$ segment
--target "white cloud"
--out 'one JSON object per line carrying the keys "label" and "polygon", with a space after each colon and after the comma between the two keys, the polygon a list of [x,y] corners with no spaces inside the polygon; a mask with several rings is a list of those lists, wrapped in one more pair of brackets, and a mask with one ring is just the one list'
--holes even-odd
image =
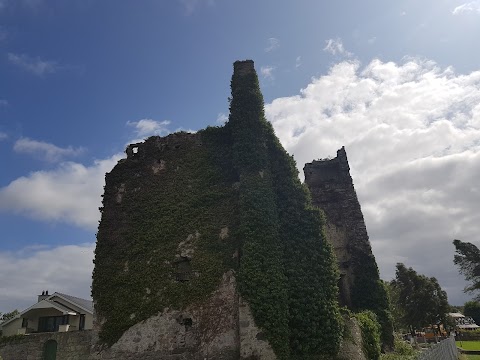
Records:
{"label": "white cloud", "polygon": [[265,107],[267,118],[273,123],[276,133],[289,152],[294,154],[300,170],[306,162],[336,154],[336,150],[345,145],[349,159],[351,172],[364,214],[374,252],[383,278],[390,279],[394,276],[394,263],[400,261],[429,276],[436,276],[442,285],[449,290],[450,301],[459,305],[467,297],[461,292],[465,284],[453,263],[454,249],[452,243],[454,237],[480,245],[477,235],[480,231],[480,188],[477,184],[480,172],[480,70],[466,75],[456,73],[450,68],[440,68],[432,61],[407,58],[403,63],[383,62],[377,59],[363,67],[357,62],[345,61],[332,66],[328,74],[314,79],[298,95],[276,99]]}
{"label": "white cloud", "polygon": [[279,48],[280,46],[280,41],[276,38],[272,37],[267,40],[268,41],[268,45],[267,46],[264,50],[266,51],[264,52],[270,52],[275,50]]}
{"label": "white cloud", "polygon": [[348,57],[352,56],[352,53],[351,53],[345,49],[342,40],[339,38],[335,39],[329,39],[324,42],[326,42],[326,46],[323,50],[333,55],[338,55]]}
{"label": "white cloud", "polygon": [[168,134],[170,132],[167,127],[171,122],[167,120],[162,121],[158,121],[150,119],[142,119],[138,121],[127,121],[127,125],[135,128],[135,132],[137,137],[144,138],[155,135],[159,135],[160,136]]}
{"label": "white cloud", "polygon": [[217,117],[216,123],[217,123],[222,125],[228,121],[228,115],[224,113],[219,113]]}
{"label": "white cloud", "polygon": [[[16,179],[6,186],[0,189],[0,211],[16,213],[41,221],[62,222],[74,225],[81,228],[92,230],[97,228],[100,215],[98,209],[101,205],[101,197],[103,190],[105,173],[110,171],[119,160],[125,156],[122,154],[116,154],[109,158],[95,161],[89,166],[74,162],[61,162],[53,170],[37,171]],[[16,142],[15,150],[43,152],[47,156],[54,158],[61,156],[71,155],[79,149],[62,149],[49,144],[26,139],[23,143]],[[144,137],[152,135],[163,135],[167,130],[168,121],[159,122],[149,119],[143,119],[136,122],[129,122],[128,125],[133,126],[137,136]]]}
{"label": "white cloud", "polygon": [[301,56],[298,56],[296,59],[295,64],[295,68],[299,68],[302,65]]}
{"label": "white cloud", "polygon": [[1,141],[7,138],[8,136],[6,133],[0,132],[0,141]]}
{"label": "white cloud", "polygon": [[37,295],[48,289],[50,294],[56,291],[83,298],[90,299],[91,278],[93,269],[93,253],[95,244],[92,242],[78,245],[66,245],[53,248],[45,248],[41,246],[27,248],[14,252],[0,252],[0,312],[8,312],[16,309],[23,310],[37,301]]}
{"label": "white cloud", "polygon": [[52,162],[56,162],[62,160],[67,157],[71,157],[78,156],[86,150],[82,147],[74,148],[70,146],[66,148],[61,148],[55,145],[46,142],[34,140],[27,138],[21,138],[15,142],[14,147],[14,151],[21,153],[29,154],[47,161]]}
{"label": "white cloud", "polygon": [[13,64],[35,75],[39,76],[43,76],[49,74],[55,73],[59,68],[58,62],[53,61],[43,60],[39,57],[33,58],[25,54],[20,54],[8,53],[8,60]]}
{"label": "white cloud", "polygon": [[262,66],[260,70],[260,72],[263,78],[266,79],[270,80],[274,80],[274,76],[273,72],[274,72],[276,68],[273,66]]}
{"label": "white cloud", "polygon": [[0,211],[18,213],[38,220],[69,223],[82,228],[93,230],[97,228],[100,215],[98,209],[101,205],[101,196],[103,189],[105,173],[110,171],[117,162],[124,155],[116,154],[110,158],[96,161],[90,166],[86,166],[73,162],[62,163],[52,170],[46,171],[37,171],[25,176],[16,179],[6,186],[0,189]]}
{"label": "white cloud", "polygon": [[472,2],[465,3],[459,6],[455,7],[453,11],[452,12],[453,15],[459,15],[463,13],[472,12],[476,12],[480,14],[480,1],[470,1]]}

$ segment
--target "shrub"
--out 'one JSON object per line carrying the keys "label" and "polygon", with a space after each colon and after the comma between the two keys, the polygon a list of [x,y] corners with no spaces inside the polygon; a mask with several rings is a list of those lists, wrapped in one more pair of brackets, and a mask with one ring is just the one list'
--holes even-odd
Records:
{"label": "shrub", "polygon": [[379,360],[381,352],[380,325],[377,320],[375,314],[371,311],[364,311],[355,315],[356,319],[358,320],[361,331],[363,342],[363,349],[366,356],[369,360]]}

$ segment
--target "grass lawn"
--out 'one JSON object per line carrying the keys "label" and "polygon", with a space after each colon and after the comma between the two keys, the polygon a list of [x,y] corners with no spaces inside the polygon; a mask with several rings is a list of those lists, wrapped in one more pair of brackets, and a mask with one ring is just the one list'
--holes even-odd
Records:
{"label": "grass lawn", "polygon": [[[456,341],[456,345],[466,350],[480,350],[480,341]],[[478,358],[479,359],[480,359],[480,355]],[[475,359],[477,359],[476,358],[472,358]]]}
{"label": "grass lawn", "polygon": [[480,355],[464,355],[464,358],[467,360],[480,360]]}

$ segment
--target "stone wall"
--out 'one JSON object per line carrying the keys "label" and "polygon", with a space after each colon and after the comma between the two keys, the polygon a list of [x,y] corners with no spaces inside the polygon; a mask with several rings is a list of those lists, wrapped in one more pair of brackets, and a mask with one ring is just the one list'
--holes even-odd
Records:
{"label": "stone wall", "polygon": [[341,276],[339,280],[339,303],[354,311],[372,310],[376,314],[382,329],[382,343],[384,348],[393,346],[393,328],[386,291],[380,279],[378,268],[371,247],[364,219],[349,170],[350,170],[345,149],[344,146],[337,151],[337,157],[333,159],[327,159],[314,161],[305,165],[304,170],[306,184],[309,188],[312,195],[312,203],[324,211],[326,218],[325,233],[334,248]]}
{"label": "stone wall", "polygon": [[355,280],[355,267],[352,261],[352,256],[356,252],[372,254],[370,243],[361,209],[349,171],[349,166],[344,146],[337,151],[337,158],[331,159],[314,161],[304,166],[305,182],[311,191],[313,203],[324,211],[327,219],[326,232],[327,237],[333,244],[341,275],[339,286],[340,290],[340,303],[350,308],[352,307],[351,290]]}
{"label": "stone wall", "polygon": [[204,302],[195,306],[190,306],[181,311],[166,309],[163,312],[133,326],[125,332],[119,340],[110,348],[97,348],[92,354],[91,359],[120,359],[124,360],[145,359],[187,359],[191,360],[202,359],[220,360],[233,359],[238,359],[239,346],[238,329],[238,298],[234,274],[230,271],[225,274],[218,289]]}
{"label": "stone wall", "polygon": [[81,331],[58,333],[31,334],[20,337],[16,337],[9,342],[0,344],[0,357],[4,360],[43,360],[43,353],[46,342],[52,340],[57,342],[57,356],[56,360],[84,360],[89,359],[93,342],[96,337],[96,333],[92,330]]}
{"label": "stone wall", "polygon": [[228,360],[251,359],[276,360],[275,354],[260,329],[256,326],[248,304],[240,299],[236,287],[236,281],[233,272],[229,270],[222,278],[221,284],[208,300],[197,306],[191,306],[181,311],[166,309],[163,312],[133,326],[110,348],[98,346],[98,331],[94,330],[60,333],[33,334],[15,338],[9,343],[0,346],[0,355],[5,360],[43,360],[43,350],[46,342],[54,339],[57,343],[57,360],[151,360],[155,359],[176,360]]}

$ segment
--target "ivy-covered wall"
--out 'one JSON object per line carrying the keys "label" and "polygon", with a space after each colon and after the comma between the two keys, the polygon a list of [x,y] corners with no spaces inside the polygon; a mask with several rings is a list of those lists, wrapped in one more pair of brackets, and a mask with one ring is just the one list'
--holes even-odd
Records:
{"label": "ivy-covered wall", "polygon": [[177,133],[164,138],[152,137],[127,149],[128,158],[123,160],[107,175],[101,220],[97,237],[92,291],[98,320],[101,325],[100,340],[111,346],[132,326],[167,309],[182,309],[195,304],[201,305],[218,286],[223,274],[233,269],[238,280],[238,289],[243,300],[248,302],[255,322],[279,359],[304,359],[333,358],[339,348],[342,334],[342,320],[339,313],[336,262],[332,249],[323,232],[324,220],[320,210],[311,205],[308,189],[300,183],[294,160],[284,150],[264,116],[263,102],[253,61],[235,62],[231,86],[232,91],[229,122],[222,128],[208,128],[195,134]]}
{"label": "ivy-covered wall", "polygon": [[215,290],[222,276],[227,270],[236,268],[238,260],[235,254],[238,247],[234,233],[237,219],[238,192],[234,185],[236,179],[231,166],[229,137],[225,129],[209,128],[196,134],[176,133],[163,138],[152,137],[139,145],[107,175],[103,202],[102,217],[98,230],[92,290],[97,320],[101,325],[100,340],[110,345],[119,339],[123,332],[133,325],[167,308],[181,309],[190,304],[199,303]]}

